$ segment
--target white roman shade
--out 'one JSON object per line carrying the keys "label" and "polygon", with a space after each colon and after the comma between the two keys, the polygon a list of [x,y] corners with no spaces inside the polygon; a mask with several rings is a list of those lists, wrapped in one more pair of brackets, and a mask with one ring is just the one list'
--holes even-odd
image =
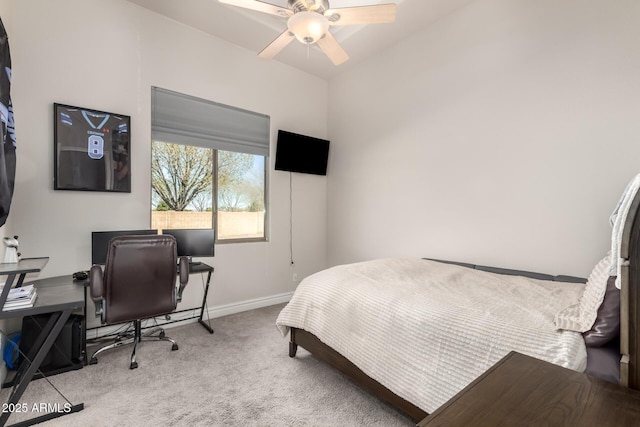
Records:
{"label": "white roman shade", "polygon": [[156,87],[152,87],[152,139],[158,141],[183,144],[215,149],[267,156],[269,155],[269,141],[270,129],[269,116],[225,105]]}

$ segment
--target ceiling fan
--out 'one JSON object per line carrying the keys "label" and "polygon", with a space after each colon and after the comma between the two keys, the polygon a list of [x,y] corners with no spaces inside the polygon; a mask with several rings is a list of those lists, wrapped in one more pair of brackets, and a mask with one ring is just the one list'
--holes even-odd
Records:
{"label": "ceiling fan", "polygon": [[328,31],[330,26],[357,25],[375,23],[389,23],[395,21],[396,13],[396,3],[330,9],[328,0],[288,0],[288,8],[256,0],[218,0],[222,3],[271,14],[288,19],[287,24],[287,29],[257,55],[262,58],[271,59],[290,43],[295,38],[301,42],[308,45],[316,43],[335,65],[340,65],[350,58],[332,34]]}

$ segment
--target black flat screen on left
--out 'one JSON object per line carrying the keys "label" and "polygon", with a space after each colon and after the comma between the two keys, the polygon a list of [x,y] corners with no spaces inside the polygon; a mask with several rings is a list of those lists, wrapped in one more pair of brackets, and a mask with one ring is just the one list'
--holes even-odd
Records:
{"label": "black flat screen on left", "polygon": [[106,261],[109,243],[112,238],[120,236],[137,235],[156,235],[159,233],[154,229],[150,229],[146,230],[136,230],[114,231],[106,231],[92,232],[92,243],[91,247],[92,253],[92,264],[98,264],[102,265],[106,264]]}

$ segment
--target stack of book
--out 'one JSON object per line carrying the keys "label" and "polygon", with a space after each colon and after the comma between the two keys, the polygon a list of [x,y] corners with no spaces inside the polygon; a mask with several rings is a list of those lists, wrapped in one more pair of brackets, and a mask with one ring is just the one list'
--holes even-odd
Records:
{"label": "stack of book", "polygon": [[[32,285],[26,285],[24,286],[10,289],[7,299],[2,309],[3,311],[15,310],[33,307],[35,301],[37,297],[36,288]],[[0,292],[3,290],[0,286]]]}

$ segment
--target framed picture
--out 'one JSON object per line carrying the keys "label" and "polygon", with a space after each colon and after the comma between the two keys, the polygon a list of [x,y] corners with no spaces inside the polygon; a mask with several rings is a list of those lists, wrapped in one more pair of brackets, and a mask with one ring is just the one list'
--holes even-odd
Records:
{"label": "framed picture", "polygon": [[100,191],[111,192],[131,192],[130,122],[129,116],[62,104],[54,103],[54,190]]}

